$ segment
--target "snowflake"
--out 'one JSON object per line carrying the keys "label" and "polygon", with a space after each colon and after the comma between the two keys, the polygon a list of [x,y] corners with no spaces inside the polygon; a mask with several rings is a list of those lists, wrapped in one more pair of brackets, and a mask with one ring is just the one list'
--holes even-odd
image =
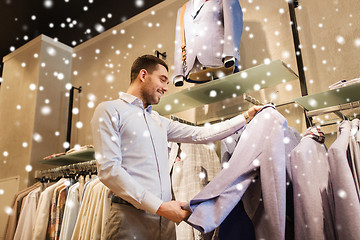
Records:
{"label": "snowflake", "polygon": [[67,149],[67,148],[71,147],[70,146],[69,142],[64,142],[63,145],[63,147]]}
{"label": "snowflake", "polygon": [[26,165],[25,169],[27,172],[31,172],[32,170],[32,166],[30,165]]}

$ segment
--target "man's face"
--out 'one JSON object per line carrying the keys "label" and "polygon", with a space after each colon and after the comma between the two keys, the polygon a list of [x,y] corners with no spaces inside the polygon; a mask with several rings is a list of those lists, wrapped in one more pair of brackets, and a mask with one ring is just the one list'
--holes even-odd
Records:
{"label": "man's face", "polygon": [[168,73],[165,67],[159,64],[158,63],[157,67],[151,74],[147,72],[145,79],[145,81],[143,87],[143,97],[144,103],[146,106],[151,105],[158,104],[160,100],[160,99],[163,95],[168,89],[169,80],[168,79]]}

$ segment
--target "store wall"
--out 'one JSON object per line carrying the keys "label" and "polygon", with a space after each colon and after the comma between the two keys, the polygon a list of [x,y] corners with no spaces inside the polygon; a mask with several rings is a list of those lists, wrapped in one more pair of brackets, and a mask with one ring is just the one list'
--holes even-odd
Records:
{"label": "store wall", "polygon": [[307,79],[309,94],[315,93],[328,90],[329,85],[343,79],[349,80],[360,76],[359,65],[358,61],[360,54],[360,14],[360,1],[346,1],[334,0],[330,1],[322,0],[318,1],[304,0],[300,2],[302,8],[296,11],[299,27],[301,28],[299,32],[303,55],[304,65],[307,69],[305,72]]}
{"label": "store wall", "polygon": [[[186,1],[179,1],[169,0],[161,3],[152,8],[147,10],[140,14],[88,41],[73,49],[76,56],[73,60],[73,71],[76,75],[73,74],[72,80],[73,86],[81,86],[83,90],[81,94],[76,98],[74,106],[79,109],[79,114],[73,118],[73,132],[71,144],[92,144],[92,137],[90,123],[95,107],[102,101],[114,99],[118,98],[119,91],[126,91],[130,82],[130,69],[133,61],[139,56],[145,54],[154,54],[155,49],[161,52],[166,51],[167,56],[166,61],[171,68],[173,64],[175,29],[175,23],[177,14],[177,10]],[[169,94],[180,90],[169,84]],[[75,126],[77,122],[82,122],[82,129]],[[172,75],[172,69],[169,74]]]}
{"label": "store wall", "polygon": [[0,125],[2,129],[0,136],[0,149],[1,157],[0,178],[3,179],[15,176],[20,176],[20,189],[27,186],[27,179],[28,173],[25,169],[26,165],[30,164],[30,159],[32,144],[32,138],[34,127],[35,111],[36,105],[37,91],[31,90],[29,85],[36,86],[38,82],[38,78],[40,65],[40,59],[33,57],[34,53],[39,53],[41,49],[40,40],[36,43],[25,48],[24,47],[19,49],[11,55],[4,59],[4,65],[3,80],[0,95]]}
{"label": "store wall", "polygon": [[34,181],[34,169],[49,168],[49,166],[38,164],[39,160],[50,154],[64,151],[63,144],[65,140],[68,98],[64,95],[69,91],[64,86],[70,82],[71,62],[71,48],[44,36],[40,36],[33,40],[4,58],[4,65],[3,80],[0,95],[0,125],[2,129],[0,136],[0,150],[1,156],[0,179],[16,176],[20,176],[19,188],[23,189]]}

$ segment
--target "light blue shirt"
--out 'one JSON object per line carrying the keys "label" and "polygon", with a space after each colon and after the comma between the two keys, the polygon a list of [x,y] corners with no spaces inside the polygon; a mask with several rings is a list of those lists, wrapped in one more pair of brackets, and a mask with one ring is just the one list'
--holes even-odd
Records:
{"label": "light blue shirt", "polygon": [[206,127],[195,127],[173,121],[161,116],[149,106],[145,110],[141,100],[127,93],[120,93],[120,99],[100,103],[95,110],[93,118],[91,122],[93,134],[93,141],[97,163],[99,179],[114,193],[138,208],[155,214],[162,202],[171,200],[171,189],[168,165],[168,141],[187,143],[207,143],[220,140],[232,134],[241,128],[245,123],[244,117],[239,115],[229,120]]}

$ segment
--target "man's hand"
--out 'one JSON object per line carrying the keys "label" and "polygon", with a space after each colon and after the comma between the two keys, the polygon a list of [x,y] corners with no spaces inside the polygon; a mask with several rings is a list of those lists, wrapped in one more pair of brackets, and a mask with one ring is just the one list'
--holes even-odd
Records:
{"label": "man's hand", "polygon": [[254,106],[250,108],[247,112],[249,119],[252,120],[257,112],[262,109],[263,106]]}
{"label": "man's hand", "polygon": [[163,202],[160,206],[156,213],[157,213],[157,215],[167,218],[167,219],[176,223],[180,223],[182,221],[192,213],[182,209],[181,206],[182,206],[186,204],[186,202],[174,201],[170,201],[168,202]]}

